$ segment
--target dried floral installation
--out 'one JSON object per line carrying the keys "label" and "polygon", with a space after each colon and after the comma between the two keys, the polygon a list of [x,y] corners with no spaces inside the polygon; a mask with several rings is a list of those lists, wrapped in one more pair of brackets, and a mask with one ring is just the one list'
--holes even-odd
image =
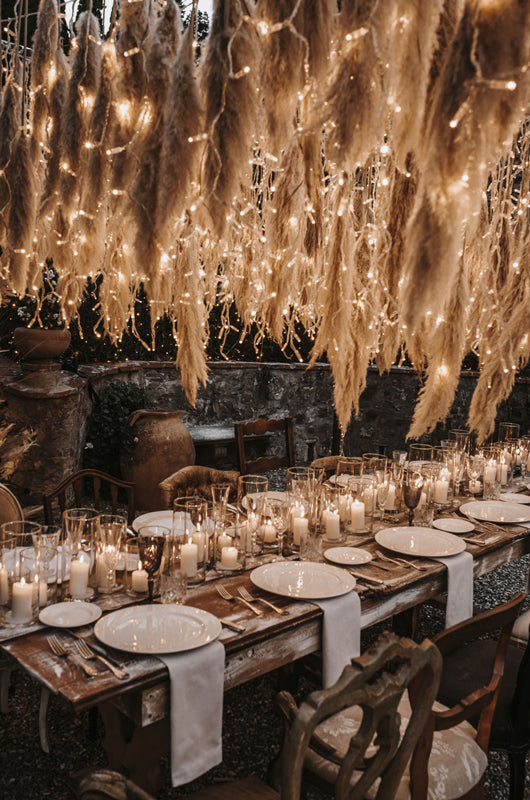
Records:
{"label": "dried floral installation", "polygon": [[144,285],[150,299],[153,323],[166,313],[173,321],[183,384],[192,403],[199,383],[207,380],[208,313],[218,303],[228,330],[229,309],[235,304],[245,332],[257,329],[256,344],[266,335],[296,350],[298,322],[314,337],[313,362],[325,352],[332,368],[336,412],[344,431],[357,409],[370,363],[386,372],[405,351],[423,380],[409,436],[418,438],[449,415],[464,355],[473,350],[479,357],[480,375],[467,422],[481,441],[491,433],[499,403],[509,395],[517,372],[530,357],[530,124],[530,0],[341,0],[220,0],[216,1],[209,37],[197,58],[191,27],[184,31],[181,10],[173,0],[123,0],[113,11],[110,30],[103,32],[91,11],[79,15],[68,54],[62,49],[56,0],[41,0],[32,48],[20,48],[21,15],[2,44],[3,75],[0,112],[0,284],[2,296],[37,293],[43,262],[51,257],[60,277],[57,289],[66,323],[76,315],[87,278],[101,276],[100,310],[105,330],[116,342],[133,316],[136,292]]}

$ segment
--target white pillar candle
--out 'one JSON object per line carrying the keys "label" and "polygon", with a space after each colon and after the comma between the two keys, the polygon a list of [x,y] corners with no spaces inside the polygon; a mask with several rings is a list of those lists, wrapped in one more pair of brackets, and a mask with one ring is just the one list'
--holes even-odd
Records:
{"label": "white pillar candle", "polygon": [[271,524],[265,523],[262,528],[263,541],[270,544],[275,542],[277,537],[277,531],[275,527]]}
{"label": "white pillar candle", "polygon": [[70,569],[70,578],[69,589],[71,597],[75,599],[86,597],[88,587],[89,567],[88,562],[80,558],[76,558],[71,560]]}
{"label": "white pillar candle", "polygon": [[346,495],[339,495],[338,500],[338,511],[340,519],[344,524],[349,518],[350,498]]}
{"label": "white pillar candle", "polygon": [[47,583],[43,581],[39,581],[38,587],[39,601],[39,607],[47,606]]}
{"label": "white pillar candle", "polygon": [[501,485],[505,485],[508,480],[508,466],[506,463],[502,463],[497,466],[497,479]]}
{"label": "white pillar candle", "polygon": [[364,529],[365,524],[365,507],[364,503],[356,499],[351,503],[350,510],[350,529],[355,531]]}
{"label": "white pillar candle", "polygon": [[104,552],[103,554],[98,555],[96,561],[96,580],[98,588],[102,591],[110,591],[114,584],[114,569],[111,574],[107,568],[106,558]]}
{"label": "white pillar candle", "polygon": [[325,509],[323,514],[326,536],[327,540],[335,540],[340,538],[340,518],[338,513],[332,510]]}
{"label": "white pillar candle", "polygon": [[181,550],[181,571],[185,573],[188,578],[194,578],[197,572],[198,548],[197,543],[191,542],[182,545]]}
{"label": "white pillar candle", "polygon": [[197,556],[198,562],[202,563],[205,559],[206,537],[205,533],[198,529],[193,533],[192,538],[193,543],[197,544],[198,551]]}
{"label": "white pillar candle", "polygon": [[293,521],[293,544],[296,546],[300,546],[301,536],[305,535],[308,531],[308,519],[304,517],[295,517]]}
{"label": "white pillar candle", "polygon": [[497,472],[496,466],[493,462],[493,464],[489,464],[485,467],[484,472],[484,481],[487,483],[491,483],[495,481]]}
{"label": "white pillar candle", "polygon": [[8,603],[9,595],[8,570],[2,565],[0,565],[0,605],[5,605]]}
{"label": "white pillar candle", "polygon": [[138,563],[138,568],[132,572],[131,577],[131,584],[132,590],[138,593],[144,593],[148,591],[148,573],[142,567],[142,563],[140,560]]}
{"label": "white pillar candle", "polygon": [[449,485],[448,481],[443,478],[439,478],[435,483],[434,490],[434,502],[440,504],[447,502],[448,491]]}
{"label": "white pillar candle", "polygon": [[26,583],[23,577],[21,580],[13,583],[12,600],[12,620],[16,623],[26,623],[32,621],[33,587],[31,583]]}
{"label": "white pillar candle", "polygon": [[221,549],[221,562],[222,566],[228,569],[232,569],[237,568],[238,564],[238,551],[236,547],[226,546]]}
{"label": "white pillar candle", "polygon": [[386,510],[395,510],[396,492],[396,488],[394,483],[390,482],[389,485],[389,490],[387,498],[385,505]]}

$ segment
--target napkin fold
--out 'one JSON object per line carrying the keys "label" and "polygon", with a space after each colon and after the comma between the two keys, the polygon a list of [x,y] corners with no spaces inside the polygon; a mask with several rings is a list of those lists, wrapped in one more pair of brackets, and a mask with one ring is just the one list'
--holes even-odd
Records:
{"label": "napkin fold", "polygon": [[473,558],[470,552],[464,552],[450,557],[436,557],[432,560],[439,561],[447,567],[447,582],[448,586],[445,624],[446,628],[470,618],[473,614]]}
{"label": "napkin fold", "polygon": [[323,679],[323,688],[327,688],[335,683],[340,676],[345,666],[355,657],[360,655],[361,604],[358,594],[353,591],[338,597],[312,601],[323,610],[322,635]]}
{"label": "napkin fold", "polygon": [[202,647],[182,653],[158,656],[167,666],[170,679],[171,774],[172,786],[176,787],[192,781],[222,761],[222,728],[225,651],[224,646],[217,640]]}

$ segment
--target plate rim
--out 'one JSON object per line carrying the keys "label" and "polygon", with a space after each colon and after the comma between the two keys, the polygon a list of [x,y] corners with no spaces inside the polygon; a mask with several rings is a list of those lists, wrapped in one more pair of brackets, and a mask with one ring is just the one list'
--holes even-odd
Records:
{"label": "plate rim", "polygon": [[[172,604],[151,603],[144,605],[136,605],[126,606],[112,611],[100,619],[94,627],[94,634],[101,643],[119,650],[139,655],[150,655],[155,656],[165,654],[186,652],[197,649],[218,639],[222,630],[222,625],[218,618],[210,612],[193,606]],[[202,622],[209,621],[214,629],[207,641],[194,643],[190,646],[167,649],[150,649],[134,646],[126,647],[121,644],[117,644],[115,639],[111,641],[101,638],[101,632],[109,623],[109,619],[118,615],[129,614],[134,611],[144,613],[154,607],[162,614],[181,614],[185,611],[186,615],[206,618]]]}
{"label": "plate rim", "polygon": [[[60,601],[62,602],[50,604],[39,611],[39,621],[43,624],[52,627],[66,628],[81,627],[95,622],[101,618],[102,614],[102,609],[95,604],[84,601]],[[92,614],[92,618],[82,622],[70,622],[63,624],[53,623],[42,619],[42,615],[46,616],[50,613],[50,609],[56,610],[60,607],[73,607],[74,602],[75,604],[83,603],[83,608],[84,606],[88,612],[89,608]],[[78,604],[76,607],[80,607]]]}
{"label": "plate rim", "polygon": [[[517,492],[509,491],[507,492],[501,492],[500,497],[500,501],[506,503],[511,503],[515,505],[520,505],[525,506],[530,505],[530,496]],[[519,501],[513,498],[521,497],[525,498],[524,502]],[[510,495],[510,500],[505,500],[506,495]]]}
{"label": "plate rim", "polygon": [[[378,543],[390,550],[401,554],[402,555],[415,556],[421,558],[429,558],[450,557],[464,552],[466,546],[464,540],[458,538],[455,534],[437,529],[428,528],[421,526],[393,526],[393,527],[382,529],[375,534],[375,538]],[[408,550],[394,548],[379,540],[378,535],[385,532],[397,530],[403,532],[411,531],[415,530],[428,532],[444,539],[451,537],[448,541],[453,542],[454,546],[459,548],[455,552],[436,555],[433,554],[429,555],[425,554],[413,553]]]}
{"label": "plate rim", "polygon": [[[324,562],[308,561],[294,561],[282,562],[278,561],[261,565],[253,569],[250,574],[250,581],[259,588],[277,595],[294,599],[312,601],[310,600],[328,599],[341,596],[346,594],[354,589],[356,585],[356,580],[352,575],[336,566]],[[309,565],[329,571],[341,578],[345,585],[350,584],[342,591],[331,594],[320,594],[317,596],[313,593],[309,595],[294,594],[286,592],[281,592],[256,582],[254,577],[256,572],[260,575],[270,569],[305,568]]]}
{"label": "plate rim", "polygon": [[[334,547],[328,548],[323,551],[323,556],[333,563],[347,565],[349,564],[354,565],[358,565],[368,563],[373,560],[373,556],[367,549],[361,548],[346,545],[344,546]],[[370,557],[362,561],[344,561],[334,560],[326,554],[336,551],[343,551],[345,550],[365,553]]]}
{"label": "plate rim", "polygon": [[[468,519],[446,518],[435,520],[433,522],[433,526],[437,530],[445,532],[455,534],[462,533],[462,534],[470,532],[475,529],[475,525]],[[450,530],[446,528],[441,527],[440,523],[449,521],[452,521],[453,524],[458,523],[461,525],[466,526],[458,530]]]}
{"label": "plate rim", "polygon": [[[147,519],[148,517],[157,518],[154,516],[166,513],[170,516],[171,526],[172,528],[173,516],[173,511],[170,509],[161,509],[157,511],[146,512],[140,515],[134,519],[131,526],[137,535],[138,534],[139,528],[144,525],[155,524]],[[140,524],[138,524],[138,520],[142,520]],[[158,524],[163,525],[159,522]]]}
{"label": "plate rim", "polygon": [[499,504],[499,508],[511,508],[515,511],[526,513],[527,519],[509,521],[496,519],[490,519],[479,516],[477,514],[470,511],[466,512],[471,516],[480,521],[497,523],[502,524],[521,524],[530,521],[530,508],[524,504],[518,504],[500,500],[485,500],[481,501],[470,501],[461,505],[459,510],[466,515],[465,507],[469,507],[471,505],[478,505],[480,514],[480,506],[487,504]]}

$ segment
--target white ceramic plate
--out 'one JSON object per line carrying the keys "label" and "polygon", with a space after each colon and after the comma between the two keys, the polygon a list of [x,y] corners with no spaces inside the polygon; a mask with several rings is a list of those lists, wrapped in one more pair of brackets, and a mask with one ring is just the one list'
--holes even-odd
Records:
{"label": "white ceramic plate", "polygon": [[316,562],[273,562],[256,568],[252,571],[250,577],[253,584],[262,589],[283,596],[309,600],[336,597],[347,593],[355,587],[356,580],[347,572],[332,565]]}
{"label": "white ceramic plate", "polygon": [[530,503],[530,496],[522,494],[515,492],[505,492],[500,494],[500,499],[505,502],[521,504],[525,505]]}
{"label": "white ceramic plate", "polygon": [[149,604],[140,606],[132,606],[112,612],[97,622],[94,631],[96,636],[103,644],[128,652],[146,654],[154,654],[180,652],[195,649],[216,640],[221,631],[221,624],[217,618],[208,612],[193,607],[167,604]]}
{"label": "white ceramic plate", "polygon": [[441,518],[433,521],[433,525],[436,529],[453,533],[466,533],[474,530],[474,524],[469,520],[454,518]]}
{"label": "white ceramic plate", "polygon": [[133,529],[137,534],[141,527],[149,525],[158,525],[169,528],[172,532],[173,524],[173,511],[170,509],[165,509],[163,510],[145,513],[136,518],[135,519],[132,524]]}
{"label": "white ceramic plate", "polygon": [[66,628],[72,628],[90,624],[101,617],[102,611],[100,607],[96,605],[82,601],[73,601],[71,602],[60,602],[43,608],[39,614],[39,619],[43,624],[55,627]]}
{"label": "white ceramic plate", "polygon": [[341,547],[329,548],[324,551],[324,555],[326,559],[334,563],[346,565],[357,565],[367,563],[372,560],[372,555],[366,550],[359,548],[344,546],[346,547]]}
{"label": "white ceramic plate", "polygon": [[472,501],[461,505],[459,510],[462,513],[479,520],[497,523],[515,524],[530,521],[530,510],[522,505],[508,502],[490,500],[492,501]]}
{"label": "white ceramic plate", "polygon": [[423,527],[393,527],[378,531],[375,535],[376,542],[384,547],[394,552],[417,557],[439,557],[455,555],[465,550],[465,542],[450,533]]}

